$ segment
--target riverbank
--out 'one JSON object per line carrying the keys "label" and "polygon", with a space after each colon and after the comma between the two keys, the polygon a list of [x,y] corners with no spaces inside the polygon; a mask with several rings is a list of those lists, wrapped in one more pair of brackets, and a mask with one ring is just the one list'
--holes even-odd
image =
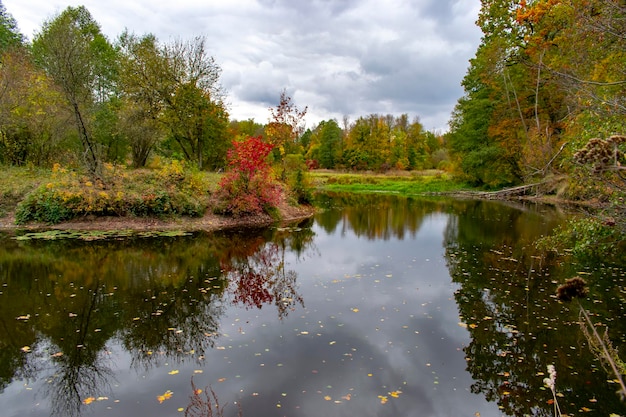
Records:
{"label": "riverbank", "polygon": [[0,232],[58,230],[111,231],[117,230],[121,231],[130,230],[139,232],[148,231],[182,231],[186,232],[227,230],[237,228],[269,226],[275,224],[288,224],[309,218],[315,214],[315,208],[311,206],[291,206],[287,204],[283,204],[278,208],[279,220],[267,214],[241,217],[232,217],[219,215],[209,212],[200,217],[174,216],[169,217],[103,216],[87,216],[78,218],[52,225],[41,223],[31,223],[23,225],[16,225],[14,213],[10,213],[0,218]]}

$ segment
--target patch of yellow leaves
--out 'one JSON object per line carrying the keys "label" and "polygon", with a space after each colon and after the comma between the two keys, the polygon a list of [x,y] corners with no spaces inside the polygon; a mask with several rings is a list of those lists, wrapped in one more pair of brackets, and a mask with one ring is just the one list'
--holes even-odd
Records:
{"label": "patch of yellow leaves", "polygon": [[169,399],[172,397],[173,393],[172,391],[168,390],[163,394],[157,396],[157,401],[158,399],[159,403],[163,403],[164,401]]}

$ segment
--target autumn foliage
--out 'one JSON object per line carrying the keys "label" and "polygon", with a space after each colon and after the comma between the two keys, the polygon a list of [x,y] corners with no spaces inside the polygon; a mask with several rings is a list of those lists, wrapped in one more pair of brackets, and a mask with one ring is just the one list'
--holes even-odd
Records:
{"label": "autumn foliage", "polygon": [[275,179],[270,165],[267,159],[274,146],[266,142],[260,137],[250,137],[243,141],[235,141],[227,156],[228,164],[227,171],[220,184],[219,190],[216,194],[217,199],[216,212],[236,216],[241,216],[266,213],[270,214],[279,204],[282,196],[282,189],[280,185]]}

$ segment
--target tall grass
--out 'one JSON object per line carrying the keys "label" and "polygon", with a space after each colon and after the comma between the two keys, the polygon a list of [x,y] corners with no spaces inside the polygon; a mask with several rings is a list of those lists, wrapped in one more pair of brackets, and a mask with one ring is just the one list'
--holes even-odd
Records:
{"label": "tall grass", "polygon": [[442,171],[431,170],[418,172],[395,172],[387,174],[379,174],[367,173],[363,174],[320,172],[316,172],[312,174],[313,183],[319,188],[331,191],[358,192],[382,192],[395,193],[407,195],[426,194],[464,190],[470,188],[465,184],[458,181],[451,175]]}
{"label": "tall grass", "polygon": [[200,216],[207,210],[211,194],[217,189],[221,175],[197,171],[176,160],[162,165],[159,169],[130,170],[124,167],[106,164],[102,180],[93,180],[79,171],[65,168],[57,164],[50,170],[29,170],[25,168],[6,168],[1,170],[0,189],[2,217],[15,210],[16,223],[21,224],[34,221],[52,224],[82,216],[129,216],[162,216],[177,215]]}

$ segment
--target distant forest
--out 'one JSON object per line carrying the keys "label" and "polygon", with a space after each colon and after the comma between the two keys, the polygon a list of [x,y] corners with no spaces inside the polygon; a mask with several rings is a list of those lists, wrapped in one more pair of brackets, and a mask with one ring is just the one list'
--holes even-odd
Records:
{"label": "distant forest", "polygon": [[[278,158],[296,154],[312,168],[385,171],[398,170],[445,169],[475,187],[494,188],[538,181],[551,177],[566,176],[573,185],[569,192],[589,197],[590,193],[609,194],[617,188],[624,192],[622,139],[626,129],[626,4],[619,0],[484,0],[477,23],[484,35],[462,83],[465,92],[454,109],[447,132],[426,132],[418,116],[369,114],[353,120],[324,120],[313,128],[303,129],[306,106],[300,111],[283,90],[279,106],[270,110],[269,123],[230,119],[220,83],[221,69],[208,53],[205,37],[164,43],[151,34],[137,35],[125,32],[112,41],[102,34],[100,27],[85,7],[68,8],[44,22],[30,43],[19,31],[17,22],[0,2],[0,164],[23,166],[79,165],[94,173],[103,162],[146,166],[154,157],[185,160],[202,170],[222,170],[233,142],[258,135],[277,145]],[[601,188],[584,182],[604,174]]]}

